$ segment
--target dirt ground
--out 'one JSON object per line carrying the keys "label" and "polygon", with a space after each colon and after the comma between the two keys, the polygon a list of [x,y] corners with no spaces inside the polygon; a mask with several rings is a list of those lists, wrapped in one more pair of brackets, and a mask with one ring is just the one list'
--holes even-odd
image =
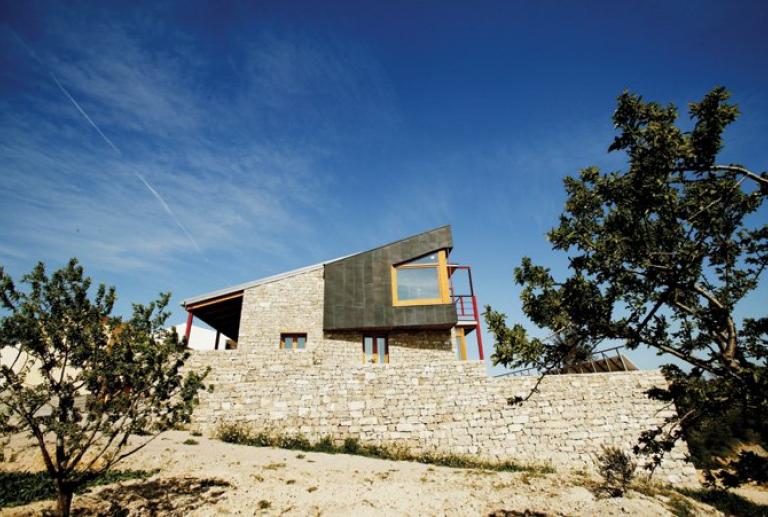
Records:
{"label": "dirt ground", "polygon": [[[133,480],[91,489],[88,493],[76,496],[74,506],[76,514],[106,514],[118,508],[127,509],[130,515],[356,515],[490,515],[625,515],[670,516],[669,500],[663,496],[651,497],[633,491],[620,498],[598,498],[584,486],[583,478],[576,474],[542,474],[497,472],[432,466],[418,463],[389,461],[349,455],[336,455],[234,445],[175,431],[163,434],[141,451],[121,464],[121,469],[160,470],[147,480]],[[43,467],[34,448],[26,448],[16,455],[14,462],[1,464],[4,470],[29,470]],[[0,515],[23,515],[38,514],[51,507],[53,502],[38,502],[26,506],[4,509]],[[718,515],[712,508],[693,502],[696,515]],[[191,439],[197,444],[184,444]]]}

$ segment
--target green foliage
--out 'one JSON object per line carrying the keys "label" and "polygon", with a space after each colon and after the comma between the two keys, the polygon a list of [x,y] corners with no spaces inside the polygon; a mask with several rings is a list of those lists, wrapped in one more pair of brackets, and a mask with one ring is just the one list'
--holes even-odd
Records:
{"label": "green foliage", "polygon": [[185,445],[197,445],[200,443],[196,440],[191,438],[189,438],[181,442]]}
{"label": "green foliage", "polygon": [[231,424],[221,425],[216,432],[216,437],[220,440],[229,443],[251,445],[256,445],[250,441],[252,433],[250,427],[242,423]]}
{"label": "green foliage", "polygon": [[583,169],[577,177],[565,177],[566,203],[558,225],[547,234],[554,250],[568,253],[570,276],[557,281],[548,269],[524,258],[515,272],[515,281],[522,286],[521,299],[524,313],[538,327],[547,329],[553,339],[532,338],[519,323],[507,328],[505,315],[487,307],[484,315],[495,340],[494,362],[511,368],[534,367],[546,375],[589,353],[605,341],[624,342],[630,350],[643,345],[687,363],[690,368],[665,367],[671,390],[655,390],[652,396],[687,407],[680,422],[668,421],[665,426],[645,433],[636,451],[650,455],[652,468],[684,432],[707,419],[718,419],[729,409],[737,408],[744,413],[768,415],[768,318],[763,313],[739,320],[733,314],[738,303],[755,290],[768,261],[768,224],[756,217],[768,194],[768,173],[757,174],[738,164],[717,164],[716,158],[723,145],[722,132],[739,115],[726,90],[718,87],[688,109],[695,126],[688,133],[677,127],[677,108],[644,101],[639,95],[622,93],[613,120],[619,133],[608,150],[627,153],[627,170],[605,173],[594,167]]}
{"label": "green foliage", "polygon": [[607,494],[611,497],[620,497],[625,494],[634,478],[637,465],[633,460],[631,456],[619,448],[611,446],[604,446],[597,458],[598,471],[603,479],[600,491]]}
{"label": "green foliage", "polygon": [[315,445],[315,452],[332,452],[335,450],[332,438],[329,436],[323,436]]}
{"label": "green foliage", "polygon": [[[68,515],[73,493],[80,487],[110,470],[116,463],[145,445],[155,434],[189,421],[205,376],[194,372],[181,373],[189,352],[174,331],[163,328],[169,314],[165,309],[171,296],[163,293],[159,299],[146,305],[134,304],[132,317],[126,320],[111,314],[116,298],[115,289],[101,285],[92,293],[90,278],[84,277],[82,268],[73,258],[66,267],[48,275],[42,262],[21,279],[28,289],[19,290],[9,275],[0,267],[0,345],[13,361],[13,365],[0,367],[0,430],[4,435],[27,431],[39,446],[47,471],[58,492],[58,513]],[[43,381],[34,387],[25,381],[31,373],[40,373]],[[148,439],[129,442],[130,436],[144,436]]]}
{"label": "green foliage", "polygon": [[[0,508],[25,505],[36,501],[50,499],[56,497],[56,488],[47,472],[30,472],[0,471]],[[91,487],[115,483],[121,481],[133,479],[145,479],[155,474],[155,471],[124,470],[115,470],[95,476],[86,483],[78,488],[77,492],[81,493]]]}
{"label": "green foliage", "polygon": [[220,440],[230,443],[261,447],[275,447],[333,454],[351,454],[398,461],[412,461],[456,468],[477,469],[499,471],[540,473],[544,474],[555,472],[549,465],[522,465],[511,461],[501,462],[486,461],[467,456],[430,453],[415,455],[403,447],[367,445],[361,444],[357,438],[346,438],[341,445],[335,445],[331,437],[326,436],[314,444],[302,435],[285,435],[267,432],[256,432],[244,423],[221,424],[214,435]]}
{"label": "green foliage", "polygon": [[343,445],[342,449],[344,453],[351,454],[360,454],[361,447],[358,439],[354,438],[346,438]]}

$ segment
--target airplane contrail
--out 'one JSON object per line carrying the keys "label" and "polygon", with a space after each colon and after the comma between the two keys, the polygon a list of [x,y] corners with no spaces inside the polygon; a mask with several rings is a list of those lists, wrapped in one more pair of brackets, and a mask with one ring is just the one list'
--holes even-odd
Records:
{"label": "airplane contrail", "polygon": [[[124,157],[119,148],[109,139],[64,86],[53,71],[46,66],[30,46],[11,28],[11,32],[21,45],[25,47],[39,65],[46,70],[54,82],[60,90],[76,108],[86,121],[90,124],[109,147],[111,147],[120,158]],[[162,196],[146,179],[140,172],[133,170],[131,172],[135,175],[163,207],[166,212],[194,246],[198,252],[202,254],[202,250],[188,229],[180,220]],[[130,164],[126,164],[131,168],[133,168]]]}

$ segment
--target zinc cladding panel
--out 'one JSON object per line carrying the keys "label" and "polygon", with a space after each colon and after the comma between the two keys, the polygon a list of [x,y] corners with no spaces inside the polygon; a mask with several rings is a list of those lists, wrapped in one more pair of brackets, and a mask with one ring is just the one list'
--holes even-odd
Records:
{"label": "zinc cladding panel", "polygon": [[446,226],[337,261],[325,265],[324,312],[324,330],[379,329],[433,327],[451,327],[458,321],[454,304],[393,307],[391,291],[391,266],[425,255],[436,250],[453,248],[450,226]]}

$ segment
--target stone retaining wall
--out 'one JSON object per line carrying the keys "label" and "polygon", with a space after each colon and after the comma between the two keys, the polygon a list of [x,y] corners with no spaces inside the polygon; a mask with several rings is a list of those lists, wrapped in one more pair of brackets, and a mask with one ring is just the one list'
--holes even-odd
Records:
{"label": "stone retaining wall", "polygon": [[[431,451],[474,455],[485,459],[547,462],[562,468],[593,468],[595,455],[608,443],[630,450],[641,432],[662,421],[672,411],[644,395],[650,387],[664,385],[664,379],[658,371],[552,376],[544,379],[537,392],[524,404],[512,407],[505,401],[510,397],[527,394],[537,380],[533,377],[488,378],[483,363],[457,361],[449,353],[429,357],[431,363],[377,365],[360,363],[359,345],[350,343],[355,336],[321,342],[314,350],[288,352],[261,346],[258,351],[195,352],[189,363],[190,368],[213,367],[208,381],[214,385],[214,393],[205,393],[194,417],[194,427],[210,434],[224,422],[249,422],[255,429],[285,433],[300,433],[315,441],[328,434],[338,441],[351,436],[365,443],[405,445],[415,453]],[[656,475],[669,482],[695,482],[693,467],[684,460],[687,450],[682,442],[667,457]],[[348,361],[332,362],[347,357]]]}

